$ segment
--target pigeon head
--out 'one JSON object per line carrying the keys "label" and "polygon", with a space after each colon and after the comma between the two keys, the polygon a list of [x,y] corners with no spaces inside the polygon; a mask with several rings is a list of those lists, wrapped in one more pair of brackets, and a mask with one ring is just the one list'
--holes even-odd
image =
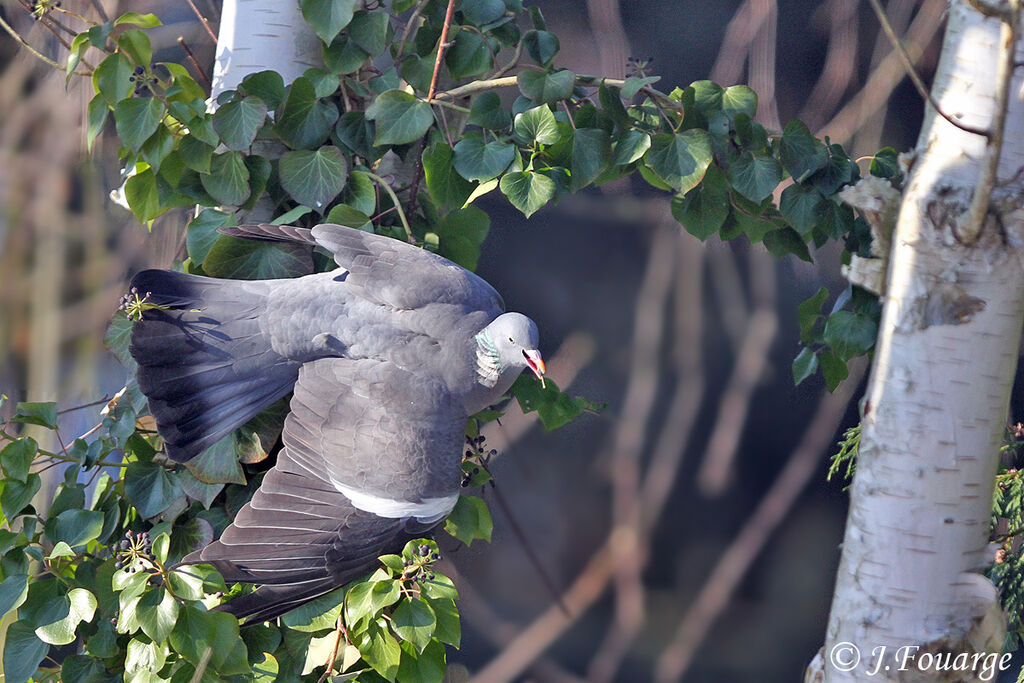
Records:
{"label": "pigeon head", "polygon": [[[536,324],[529,318],[519,313],[506,313],[497,317],[477,335],[478,349],[478,369],[493,372],[495,376],[511,371],[519,371],[529,368],[543,383],[546,369],[544,361],[538,349],[539,335]],[[480,378],[486,380],[485,374],[491,374],[483,371]]]}

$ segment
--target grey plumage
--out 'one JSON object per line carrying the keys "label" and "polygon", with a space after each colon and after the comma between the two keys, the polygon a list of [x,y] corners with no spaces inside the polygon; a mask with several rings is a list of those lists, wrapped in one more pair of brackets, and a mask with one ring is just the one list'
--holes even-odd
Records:
{"label": "grey plumage", "polygon": [[213,563],[228,580],[261,584],[255,592],[226,604],[225,609],[251,622],[271,618],[372,570],[379,554],[397,551],[438,524],[454,504],[460,487],[462,443],[466,417],[498,400],[524,368],[544,375],[534,323],[518,313],[502,314],[502,299],[485,281],[441,257],[403,242],[327,223],[311,229],[261,225],[229,229],[230,234],[255,239],[302,242],[329,250],[340,268],[290,280],[228,281],[162,271],[143,271],[131,284],[161,309],[147,310],[133,328],[131,354],[139,362],[138,384],[147,397],[171,459],[187,461],[282,396],[295,390],[283,431],[284,447],[251,501],[243,507],[221,538],[184,561]]}

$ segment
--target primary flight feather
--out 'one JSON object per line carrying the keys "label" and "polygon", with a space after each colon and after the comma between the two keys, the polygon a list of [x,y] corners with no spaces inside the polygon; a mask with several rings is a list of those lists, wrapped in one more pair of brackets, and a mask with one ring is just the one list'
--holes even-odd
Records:
{"label": "primary flight feather", "polygon": [[185,558],[185,563],[213,563],[228,582],[258,583],[257,591],[228,602],[224,608],[249,623],[273,618],[372,570],[379,554],[399,552],[407,541],[422,536],[448,516],[458,499],[466,417],[497,401],[525,368],[544,378],[536,325],[524,315],[504,312],[500,295],[481,278],[437,255],[399,241],[330,223],[309,229],[264,225],[228,229],[230,234],[253,239],[303,242],[332,252],[338,269],[293,279],[249,281],[215,279],[161,270],[142,271],[131,286],[157,308],[147,309],[133,327],[130,351],[138,366],[138,382],[149,403],[170,458],[186,462],[289,392],[294,391],[282,436],[283,448],[257,491],[218,540]]}

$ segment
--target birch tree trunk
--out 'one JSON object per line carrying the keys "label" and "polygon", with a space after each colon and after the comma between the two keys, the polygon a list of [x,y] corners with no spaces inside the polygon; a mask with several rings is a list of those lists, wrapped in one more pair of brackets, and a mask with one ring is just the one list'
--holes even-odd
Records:
{"label": "birch tree trunk", "polygon": [[322,66],[319,40],[303,18],[297,0],[225,0],[222,8],[210,98],[215,100],[222,91],[236,88],[243,78],[249,74],[265,70],[274,70],[281,74],[286,85],[302,74],[307,68]]}
{"label": "birch tree trunk", "polygon": [[[1024,313],[1024,214],[1020,170],[1024,165],[1024,106],[1020,68],[1010,88],[1006,133],[991,203],[975,240],[970,233],[969,209],[992,152],[985,137],[954,126],[929,108],[903,195],[893,241],[881,327],[862,417],[862,438],[825,647],[808,669],[807,680],[944,681],[979,680],[985,660],[971,655],[1001,652],[1005,626],[995,589],[980,573],[993,560],[987,546],[994,480],[1017,359]],[[990,131],[998,125],[997,87],[1001,48],[1015,50],[1010,33],[998,19],[985,17],[964,0],[951,1],[944,45],[932,92],[942,111],[968,127]],[[974,661],[967,671],[936,671],[937,666]],[[967,654],[961,660],[937,653]]]}

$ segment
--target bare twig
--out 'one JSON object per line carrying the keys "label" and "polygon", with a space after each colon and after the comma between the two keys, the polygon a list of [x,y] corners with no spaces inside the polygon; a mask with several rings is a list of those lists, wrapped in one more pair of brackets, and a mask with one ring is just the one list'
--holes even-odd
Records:
{"label": "bare twig", "polygon": [[55,61],[45,56],[29,44],[0,16],[0,26],[17,42],[31,54],[41,61],[58,70],[64,71],[64,67]]}
{"label": "bare twig", "polygon": [[189,5],[212,40],[215,46],[217,44],[218,40],[216,33],[212,29],[207,19],[198,8],[193,0],[186,0]]}
{"label": "bare twig", "polygon": [[211,87],[211,81],[204,71],[193,53],[182,36],[177,37],[178,44],[182,47],[195,70],[207,87]]}
{"label": "bare twig", "polygon": [[427,97],[428,100],[433,100],[435,94],[440,68],[447,42],[449,29],[452,21],[454,10],[455,0],[448,0],[444,22],[439,40],[438,49]]}
{"label": "bare twig", "polygon": [[835,393],[825,395],[803,437],[784,468],[736,537],[710,572],[709,578],[688,610],[656,664],[655,679],[658,683],[676,682],[683,676],[711,626],[727,605],[737,586],[772,534],[786,515],[817,468],[822,454],[832,438],[865,371],[865,363],[858,362],[848,377]]}
{"label": "bare twig", "polygon": [[422,11],[431,0],[419,0],[416,6],[411,13],[404,29],[396,56],[396,61],[403,56],[407,41],[415,38],[421,24],[419,20]]}
{"label": "bare twig", "polygon": [[109,20],[109,17],[106,12],[99,0],[90,0],[92,5],[103,23]]}

